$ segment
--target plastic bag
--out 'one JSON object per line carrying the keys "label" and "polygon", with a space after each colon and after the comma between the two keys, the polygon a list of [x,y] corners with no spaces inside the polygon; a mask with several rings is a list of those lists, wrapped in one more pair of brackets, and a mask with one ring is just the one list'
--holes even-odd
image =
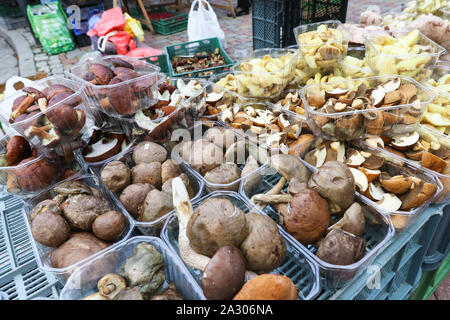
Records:
{"label": "plastic bag", "polygon": [[[217,17],[214,11],[210,5],[207,1],[199,0],[194,0],[191,7],[189,14],[188,21],[188,25],[187,29],[189,41],[194,41],[203,39],[216,37],[219,38],[223,48],[226,48],[226,42],[225,35],[219,24]],[[204,3],[207,7],[205,9]],[[194,10],[195,7],[198,10]]]}
{"label": "plastic bag", "polygon": [[160,55],[164,52],[163,51],[149,47],[141,47],[130,51],[125,55],[135,58],[142,58],[152,56]]}
{"label": "plastic bag", "polygon": [[136,19],[125,13],[126,25],[125,23],[124,31],[128,32],[132,37],[136,37],[140,42],[144,42],[144,32],[141,23]]}
{"label": "plastic bag", "polygon": [[115,7],[104,12],[103,13],[99,22],[98,21],[94,28],[90,30],[87,34],[92,37],[93,35],[104,36],[115,30],[123,30],[126,23],[125,16],[124,16],[120,7]]}

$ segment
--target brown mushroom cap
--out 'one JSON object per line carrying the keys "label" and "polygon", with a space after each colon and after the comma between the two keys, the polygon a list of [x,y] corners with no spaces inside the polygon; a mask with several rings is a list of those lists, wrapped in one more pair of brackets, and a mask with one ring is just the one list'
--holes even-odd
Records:
{"label": "brown mushroom cap", "polygon": [[115,240],[125,231],[126,227],[126,219],[124,215],[117,211],[108,211],[95,219],[92,225],[92,231],[99,239],[110,242]]}
{"label": "brown mushroom cap", "polygon": [[290,201],[290,206],[285,215],[282,215],[282,227],[303,245],[307,245],[316,242],[326,231],[330,223],[330,212],[328,202],[324,199],[315,191],[308,189],[306,189],[299,192],[292,197]]}
{"label": "brown mushroom cap", "polygon": [[365,240],[342,230],[337,229],[331,231],[320,243],[317,253],[317,257],[328,263],[338,265],[349,265],[358,261],[364,257],[365,251]]}
{"label": "brown mushroom cap", "polygon": [[288,154],[276,154],[271,157],[271,166],[273,167],[288,181],[295,177],[300,182],[307,182],[309,178],[309,172],[305,165],[296,157]]}
{"label": "brown mushroom cap", "polygon": [[348,208],[353,202],[353,198],[356,190],[355,181],[352,173],[348,167],[343,163],[336,161],[331,161],[320,167],[316,172],[312,174],[308,183],[308,187],[318,192],[321,196],[329,201],[330,209],[332,213],[337,213],[342,212]]}

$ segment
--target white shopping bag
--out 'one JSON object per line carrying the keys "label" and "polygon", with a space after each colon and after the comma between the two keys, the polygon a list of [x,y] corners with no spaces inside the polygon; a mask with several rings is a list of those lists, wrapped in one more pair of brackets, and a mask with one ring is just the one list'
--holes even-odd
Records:
{"label": "white shopping bag", "polygon": [[[189,41],[196,41],[202,39],[217,37],[220,41],[223,48],[226,48],[226,42],[225,35],[219,24],[217,17],[214,11],[208,2],[204,0],[194,0],[191,6],[189,14],[187,32]],[[204,3],[207,8],[203,5]]]}

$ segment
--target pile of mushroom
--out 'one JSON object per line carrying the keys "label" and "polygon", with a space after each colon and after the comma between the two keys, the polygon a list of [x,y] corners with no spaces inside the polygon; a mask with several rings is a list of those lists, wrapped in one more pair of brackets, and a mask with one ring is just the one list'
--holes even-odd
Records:
{"label": "pile of mushroom", "polygon": [[23,94],[13,101],[9,122],[13,124],[23,132],[24,136],[30,139],[37,137],[39,143],[46,147],[53,148],[60,145],[61,142],[73,140],[74,137],[78,136],[85,124],[86,120],[86,114],[80,106],[82,102],[80,96],[74,96],[75,92],[71,89],[63,85],[57,84],[46,87],[41,91],[32,87],[26,87],[22,89]]}
{"label": "pile of mushroom", "polygon": [[183,300],[183,298],[177,290],[175,283],[171,283],[160,293],[166,279],[164,271],[165,267],[165,262],[160,252],[152,245],[142,242],[137,245],[132,255],[126,259],[120,268],[118,273],[112,273],[104,275],[97,283],[98,292],[92,294],[82,299],[84,300]]}
{"label": "pile of mushroom", "polygon": [[173,183],[173,199],[179,226],[178,235],[178,245],[181,258],[188,266],[202,271],[201,285],[206,298],[215,300],[244,299],[255,299],[264,294],[259,290],[274,290],[274,299],[297,299],[297,289],[289,278],[280,276],[282,285],[278,277],[265,281],[265,277],[256,276],[255,272],[262,274],[271,271],[281,265],[286,255],[286,244],[275,222],[266,216],[255,213],[249,213],[245,214],[226,197],[214,197],[204,200],[194,211],[186,189],[180,178],[174,178]]}
{"label": "pile of mushroom", "polygon": [[[315,245],[317,249],[317,256],[322,260],[328,263],[338,265],[348,265],[359,261],[365,254],[365,240],[361,237],[364,231],[365,225],[364,214],[360,205],[353,200],[355,192],[355,181],[349,169],[343,163],[335,161],[328,162],[311,175],[302,162],[296,157],[284,154],[271,156],[271,165],[281,176],[280,180],[268,192],[261,194],[254,194],[251,198],[252,202],[264,208],[267,205],[271,205],[278,215],[278,222],[284,229],[303,245]],[[331,224],[331,215],[342,216],[335,224]],[[287,182],[288,184],[287,192],[283,192]]]}
{"label": "pile of mushroom", "polygon": [[[364,134],[380,135],[389,133],[391,129],[398,127],[405,127],[418,123],[424,111],[420,104],[420,97],[417,86],[412,83],[406,82],[399,78],[395,78],[372,87],[368,82],[360,82],[356,85],[350,85],[353,81],[334,84],[324,84],[316,85],[305,91],[306,102],[312,111],[308,116],[308,123],[313,131],[322,132],[326,137],[341,140],[349,140],[359,138]],[[409,104],[403,108],[380,110],[382,108],[397,106]],[[332,117],[326,114],[333,114]],[[343,112],[347,113],[340,116]]]}
{"label": "pile of mushroom", "polygon": [[2,184],[6,184],[6,192],[19,194],[23,191],[38,191],[48,186],[63,174],[62,168],[58,165],[50,163],[41,156],[40,160],[35,148],[33,150],[27,140],[21,136],[13,136],[8,141],[6,145],[1,146],[0,153],[0,180]]}
{"label": "pile of mushroom", "polygon": [[231,126],[236,129],[240,129],[250,136],[254,137],[258,143],[263,143],[272,148],[278,149],[287,154],[292,145],[296,144],[302,128],[302,121],[300,118],[275,108],[270,108],[265,104],[251,103],[246,104],[241,107],[237,106],[233,108],[229,108],[223,111],[221,117],[221,121]]}
{"label": "pile of mushroom", "polygon": [[[420,179],[406,168],[387,159],[380,153],[375,154],[372,152],[362,150],[356,147],[349,146],[342,142],[325,141],[321,139],[318,139],[310,146],[311,150],[304,157],[305,161],[314,166],[319,168],[331,161],[337,161],[346,164],[354,177],[355,183],[360,193],[375,202],[382,208],[390,212],[399,210],[406,211],[417,208],[433,197],[437,190],[436,185]],[[372,138],[381,143],[384,141],[380,138]],[[368,141],[374,143],[373,139]]]}
{"label": "pile of mushroom", "polygon": [[142,222],[151,222],[156,220],[173,210],[172,191],[172,182],[174,177],[180,177],[186,185],[191,199],[195,194],[192,183],[188,177],[172,159],[167,159],[168,153],[166,149],[160,145],[149,141],[140,142],[134,149],[130,161],[126,161],[114,160],[105,165],[100,174],[101,180],[110,191],[119,195],[119,199],[124,207],[133,217]]}
{"label": "pile of mushroom", "polygon": [[[87,94],[96,96],[99,100],[98,102],[100,106],[106,113],[111,112],[115,112],[120,115],[129,115],[134,113],[141,108],[141,104],[147,103],[149,99],[155,99],[153,91],[153,85],[160,79],[161,75],[157,74],[150,76],[142,74],[136,70],[134,65],[123,59],[117,58],[113,58],[107,61],[106,60],[101,63],[90,63],[87,71],[79,77],[93,85],[102,86],[101,88],[92,90],[91,88],[86,89]],[[145,64],[145,62],[140,63]]]}
{"label": "pile of mushroom", "polygon": [[[238,191],[239,183],[233,183],[241,178],[250,174],[259,168],[259,161],[264,161],[264,155],[261,156],[258,150],[250,145],[243,139],[240,140],[233,129],[219,126],[213,126],[206,131],[203,138],[192,141],[185,141],[178,145],[177,148],[180,156],[189,166],[203,176],[203,178],[213,186],[208,186],[208,190],[225,190]],[[242,171],[239,167],[245,163]]]}
{"label": "pile of mushroom", "polygon": [[426,168],[445,175],[450,173],[450,142],[445,139],[439,139],[432,134],[428,134],[426,130],[421,130],[420,134],[416,131],[409,133],[394,135],[390,137],[382,137],[382,139],[366,139],[366,143],[370,146],[376,148],[382,148],[389,152],[401,157],[415,162]]}
{"label": "pile of mushroom", "polygon": [[35,240],[44,246],[51,247],[50,259],[52,268],[66,268],[102,250],[118,239],[126,231],[127,223],[125,216],[121,213],[112,209],[108,201],[97,189],[77,180],[67,180],[55,186],[52,190],[53,198],[44,200],[35,205],[29,214],[32,235]]}

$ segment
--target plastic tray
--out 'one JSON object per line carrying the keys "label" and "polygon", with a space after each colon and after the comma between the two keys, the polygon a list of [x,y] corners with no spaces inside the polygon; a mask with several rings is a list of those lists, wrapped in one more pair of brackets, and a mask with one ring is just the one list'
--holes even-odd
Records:
{"label": "plastic tray", "polygon": [[[206,89],[201,94],[189,97],[182,97],[181,101],[176,105],[176,109],[173,112],[166,116],[155,120],[136,120],[135,116],[127,116],[116,118],[125,134],[130,141],[135,140],[138,142],[142,140],[153,140],[158,141],[164,138],[162,132],[164,133],[177,123],[181,121],[185,118],[187,109],[188,113],[196,117],[198,113],[197,111],[203,108],[205,104]],[[203,79],[181,78],[171,79],[172,85],[177,86],[177,80],[183,80],[187,84],[190,80],[195,80],[201,84],[204,89],[208,87],[208,82]]]}
{"label": "plastic tray", "polygon": [[[338,141],[365,138],[371,134],[382,135],[389,135],[414,131],[425,111],[428,104],[434,99],[434,95],[425,87],[411,78],[407,77],[390,75],[392,76],[360,78],[362,79],[339,81],[322,84],[313,84],[305,87],[300,91],[306,111],[306,116],[309,127],[313,131],[315,136],[319,136],[325,139]],[[314,110],[310,105],[307,100],[310,94],[315,91],[323,91],[338,88],[351,90],[357,84],[364,83],[370,88],[374,88],[383,82],[391,80],[396,78],[400,78],[401,84],[414,84],[417,88],[417,100],[410,104],[406,104],[388,107],[379,107],[375,109],[363,110],[356,110],[334,113],[326,113]],[[379,112],[384,111],[382,124],[369,122],[366,117],[371,111],[375,110]],[[415,122],[408,120],[407,124],[403,123],[404,116],[413,108],[415,109]],[[348,121],[344,121],[355,117],[356,116],[361,118],[351,130],[347,130]],[[387,116],[386,112],[393,118],[388,121],[384,120]],[[336,128],[341,128],[336,124],[337,123],[343,128],[337,131]],[[327,122],[321,126],[322,119]],[[321,122],[316,123],[319,119]],[[344,123],[339,122],[341,119]]]}
{"label": "plastic tray", "polygon": [[[75,133],[60,131],[61,138],[59,142],[53,145],[49,146],[43,144],[43,139],[37,135],[28,136],[26,130],[42,117],[44,114],[41,110],[35,115],[24,120],[12,123],[9,123],[10,115],[14,100],[19,97],[26,94],[21,90],[5,98],[0,104],[0,119],[4,125],[13,129],[28,140],[32,146],[34,146],[42,152],[48,155],[54,152],[60,154],[64,154],[64,149],[70,146],[72,142],[84,136],[86,132],[93,124],[93,119],[88,107],[87,97],[84,92],[84,86],[74,81],[58,76],[52,76],[34,82],[31,87],[41,90],[52,85],[63,85],[73,90],[75,93],[63,100],[46,109],[46,114],[50,111],[57,112],[67,105],[65,103],[74,99],[81,99],[81,103],[77,105],[74,109],[82,111],[86,118],[83,127]],[[60,124],[66,126],[69,124]]]}
{"label": "plastic tray", "polygon": [[[358,142],[368,149],[378,153],[392,159],[396,162],[399,163],[405,162],[412,166],[418,167],[423,172],[427,173],[427,175],[436,177],[440,182],[441,188],[441,193],[434,199],[434,203],[447,203],[450,199],[450,174],[442,174],[424,167],[418,162],[410,159],[406,159],[401,157],[382,148],[371,148],[363,141]],[[433,141],[447,144],[450,149],[450,143],[447,136],[441,134],[433,130],[420,126],[417,131],[421,137],[430,142]]]}
{"label": "plastic tray", "polygon": [[[33,239],[32,244],[33,249],[37,262],[39,268],[45,272],[50,272],[63,284],[75,269],[106,250],[106,248],[97,253],[74,264],[68,267],[62,268],[52,268],[50,260],[51,248],[42,245]],[[115,242],[117,243],[121,243],[129,237],[134,225],[132,218],[117,205],[109,190],[106,189],[101,183],[98,178],[92,175],[77,175],[63,181],[73,180],[80,181],[100,191],[103,196],[109,203],[112,210],[122,212],[125,216],[127,224],[126,229],[120,237],[121,238]],[[51,195],[47,192],[43,192],[26,203],[26,205],[23,210],[24,219],[25,219],[29,237],[32,238],[31,227],[29,220],[30,211],[40,202],[51,197]]]}
{"label": "plastic tray", "polygon": [[[123,212],[126,212],[130,216],[134,223],[134,226],[138,228],[144,235],[151,236],[159,236],[161,230],[164,224],[167,219],[174,211],[168,213],[154,221],[150,222],[142,222],[136,219],[128,212],[120,201],[120,196],[121,192],[116,192],[118,193],[113,193],[113,199]],[[191,183],[191,185],[196,195],[190,200],[193,201],[200,197],[203,191],[203,181],[198,179],[192,172],[185,163],[181,163],[180,166],[181,171],[187,175]],[[135,164],[132,157],[135,147],[134,147],[121,154],[117,155],[104,163],[104,164],[97,174],[100,176],[101,172],[105,166],[112,161],[118,160],[123,162],[131,169]],[[168,154],[170,158],[170,153],[168,153]]]}
{"label": "plastic tray", "polygon": [[[254,144],[266,149],[270,150],[270,154],[279,153],[289,153],[298,146],[294,145],[290,147],[285,143],[285,148],[275,147],[267,143],[265,139],[261,139],[262,135],[267,134],[267,129],[266,131],[264,127],[261,134],[257,134],[250,129],[244,128],[236,128],[234,124],[227,121],[224,122],[222,118],[218,122],[228,127],[238,129],[235,130],[238,135],[250,141]],[[304,119],[300,116],[294,112],[287,111],[283,109],[277,107],[273,104],[267,101],[265,102],[255,102],[245,101],[238,110],[244,112],[245,108],[250,107],[257,109],[269,110],[275,115],[284,115],[285,119],[289,122],[289,125],[298,124],[299,128],[298,134],[300,134]],[[295,144],[296,140],[289,138],[290,143]]]}
{"label": "plastic tray", "polygon": [[[235,142],[246,139],[241,135],[237,134],[235,130],[224,125],[218,122],[208,121],[207,124],[200,122],[196,122],[194,126],[183,131],[178,132],[176,136],[184,138],[182,142],[187,141],[195,141],[199,139],[205,138],[206,131],[211,128],[224,128],[233,130],[235,134]],[[218,190],[223,190],[238,191],[240,185],[244,178],[251,175],[260,169],[256,170],[246,176],[237,179],[229,183],[223,184],[213,183],[209,181],[183,159],[180,157],[179,159],[197,179],[203,182],[206,192],[212,192]],[[265,149],[259,147],[250,141],[245,141],[246,145],[246,152],[248,152],[257,160],[260,165],[265,163],[267,160],[267,153]],[[238,154],[235,162],[241,162],[243,163],[237,163],[240,171],[244,168],[247,159],[240,154]],[[178,158],[181,142],[175,146],[171,147],[171,153],[173,158],[175,159],[175,154]],[[216,158],[213,160],[223,161],[219,163],[225,163],[224,158]],[[226,149],[223,152],[223,156],[225,156]],[[198,156],[194,159],[197,160]]]}
{"label": "plastic tray", "polygon": [[[14,195],[26,198],[31,197],[41,192],[56,182],[60,178],[63,173],[65,168],[62,164],[50,163],[45,159],[43,155],[39,155],[34,159],[22,164],[11,166],[0,167],[0,186],[5,189],[1,191]],[[7,186],[8,184],[8,175],[17,176],[17,173],[20,173],[20,179],[17,179],[17,192],[13,192],[13,190],[8,190]],[[7,135],[0,139],[0,150],[6,151],[6,147],[11,138]],[[52,173],[43,175],[41,171],[36,171],[36,168],[44,164],[50,170],[55,170]]]}
{"label": "plastic tray", "polygon": [[109,273],[117,273],[128,257],[132,255],[137,245],[141,243],[145,243],[153,246],[162,254],[165,264],[164,274],[166,279],[164,285],[164,289],[171,282],[175,282],[177,289],[186,300],[205,300],[202,291],[198,284],[196,283],[179,257],[173,253],[161,239],[154,237],[148,237],[138,236],[130,239],[117,245],[112,246],[102,254],[97,256],[74,272],[68,280],[60,294],[60,300],[80,300],[85,297],[98,291],[97,287],[97,283],[100,278]]}
{"label": "plastic tray", "polygon": [[[322,279],[322,285],[332,290],[341,287],[363,272],[367,266],[371,264],[373,260],[394,235],[394,228],[388,216],[373,208],[373,206],[364,199],[355,197],[355,202],[357,202],[362,206],[366,219],[366,223],[363,238],[366,242],[366,253],[364,257],[357,262],[350,265],[336,265],[328,263],[322,260],[315,255],[317,249],[312,245],[304,246],[288,233],[281,228],[284,235],[292,241],[299,250],[305,251],[319,266]],[[246,186],[248,178],[241,184],[240,193],[249,203],[251,198],[255,194],[265,193],[273,187],[282,176],[278,173],[273,174],[273,170],[260,170],[259,183],[250,188]],[[278,223],[278,213],[272,206],[267,205],[262,212],[273,219]],[[252,183],[256,177],[251,177]],[[268,165],[263,169],[269,169]],[[314,169],[309,170],[314,172]]]}
{"label": "plastic tray", "polygon": [[[428,46],[430,50],[418,54],[396,55],[392,55],[379,52],[374,45],[374,38],[381,36],[385,36],[386,32],[368,32],[364,34],[366,53],[366,59],[371,69],[378,75],[388,75],[397,74],[411,77],[418,81],[422,81],[427,79],[432,75],[428,67],[434,65],[438,59],[440,55],[444,53],[445,49],[421,33],[419,33],[419,39],[417,44],[423,46]],[[429,61],[425,61],[419,65],[415,65],[412,69],[403,71],[398,69],[398,64],[403,61],[409,61],[419,58],[427,58]],[[407,31],[397,31],[395,39],[410,33]]]}
{"label": "plastic tray", "polygon": [[[239,61],[232,69],[235,76],[238,93],[241,96],[245,98],[256,98],[260,99],[265,98],[273,98],[277,97],[290,81],[293,80],[297,57],[297,51],[292,49],[286,49],[266,48],[255,50],[245,59]],[[267,55],[273,58],[279,58],[286,55],[288,58],[287,62],[282,70],[269,72],[269,71],[254,72],[252,71],[242,71],[241,65],[255,59],[261,59]]]}
{"label": "plastic tray", "polygon": [[[313,74],[317,72],[323,73],[332,70],[337,62],[341,61],[343,57],[347,54],[348,42],[348,36],[344,28],[341,27],[342,23],[337,20],[329,20],[297,26],[293,31],[295,35],[295,38],[299,47],[299,55],[305,62],[305,69],[307,73]],[[313,44],[309,41],[305,44],[299,42],[299,35],[309,32],[316,31],[319,26],[326,25],[330,29],[338,29],[342,34],[342,39],[337,39],[332,41],[328,40],[325,44],[330,45],[338,46],[342,48],[341,53],[335,58],[320,61],[331,61],[327,64],[320,66],[316,65],[315,54],[325,43],[319,44]],[[314,63],[308,62],[307,56],[312,57],[315,61]]]}
{"label": "plastic tray", "polygon": [[130,150],[133,146],[133,142],[131,142],[125,149],[121,151],[117,154],[105,160],[96,162],[87,162],[84,157],[81,150],[76,150],[74,153],[75,159],[81,167],[83,171],[88,173],[91,172],[94,174],[98,174],[103,166],[113,158],[122,155]]}
{"label": "plastic tray", "polygon": [[[209,38],[195,41],[185,42],[178,44],[167,46],[165,48],[170,75],[172,77],[201,78],[209,78],[213,74],[221,73],[230,69],[234,62],[222,47],[218,38]],[[219,48],[220,54],[225,60],[225,65],[217,67],[209,68],[181,73],[175,73],[172,66],[172,60],[175,56],[184,55],[193,55],[198,52],[214,52],[215,48]]]}
{"label": "plastic tray", "polygon": [[[299,294],[298,298],[301,300],[309,300],[314,299],[320,290],[319,275],[317,266],[307,254],[302,250],[297,248],[288,237],[281,233],[286,243],[287,255],[281,266],[273,270],[272,273],[284,275],[291,279],[298,289]],[[216,191],[198,200],[192,204],[194,210],[199,205],[208,198],[224,198],[229,200],[245,213],[250,212],[261,214],[259,210],[237,193],[225,191]],[[178,246],[178,225],[176,216],[172,215],[167,221],[162,232],[162,238],[173,252],[179,255]],[[187,268],[200,286],[201,281],[201,271],[188,267]]]}
{"label": "plastic tray", "polygon": [[[441,90],[424,81],[423,84],[427,87],[434,93],[436,97],[431,104],[436,104],[447,108],[447,118],[449,118],[448,114],[450,111],[450,90],[448,91]],[[429,67],[431,74],[431,79],[438,81],[440,77],[450,73],[450,65],[446,65],[440,64],[441,65],[436,65]],[[425,120],[426,119],[422,119],[422,124],[427,124]],[[440,133],[445,134],[448,139],[449,135],[445,133],[440,132],[437,130]],[[449,124],[446,131],[448,131]],[[436,129],[431,127],[430,127],[430,129]]]}
{"label": "plastic tray", "polygon": [[355,66],[347,63],[345,63],[345,56],[342,60],[339,65],[339,69],[344,77],[351,77],[352,79],[359,78],[363,78],[375,76],[375,74],[367,64],[365,60],[365,47],[351,47],[347,49],[347,55],[358,59],[367,65],[364,67]]}
{"label": "plastic tray", "polygon": [[[360,140],[346,145],[359,151],[365,151],[384,158],[385,159],[384,166],[385,170],[392,176],[398,175],[402,174],[406,176],[414,176],[428,183],[430,183],[436,186],[436,194],[420,206],[405,212],[401,210],[393,211],[387,210],[357,191],[356,193],[363,201],[377,210],[389,216],[393,222],[395,228],[397,232],[401,232],[422,214],[425,209],[441,194],[443,188],[441,182],[432,174],[423,170],[418,166],[399,157],[392,157],[391,154],[379,149],[370,148],[364,141]],[[316,139],[302,155],[298,154],[305,165],[310,169],[315,171],[317,169],[303,159],[303,156],[315,146]]]}
{"label": "plastic tray", "polygon": [[2,300],[1,296],[7,300],[21,300],[32,299],[38,296],[42,296],[53,298],[58,296],[58,291],[61,287],[53,275],[39,270],[33,252],[31,239],[26,230],[25,221],[22,211],[23,203],[19,198],[9,195],[2,195],[0,198],[0,300]]}
{"label": "plastic tray", "polygon": [[[98,121],[103,121],[110,116],[121,117],[128,114],[132,114],[139,110],[147,108],[157,102],[157,94],[159,81],[162,80],[163,74],[159,73],[160,68],[141,60],[119,55],[111,55],[100,58],[97,58],[90,61],[78,64],[69,69],[69,76],[80,84],[84,86],[89,102],[91,108]],[[115,58],[119,58],[133,65],[138,75],[138,77],[112,85],[94,85],[83,79],[83,75],[89,71],[90,65],[97,63],[102,64],[110,68],[112,67],[111,60]],[[117,99],[119,96],[123,98],[123,102],[130,102],[125,111],[117,110],[112,106],[105,108],[101,106],[105,98]],[[139,83],[144,83],[147,87],[144,91],[131,90]],[[131,104],[133,99],[137,99],[139,103]],[[115,93],[111,96],[114,91],[120,90],[120,94]],[[102,115],[98,114],[101,110]]]}
{"label": "plastic tray", "polygon": [[326,290],[322,292],[318,299],[323,300],[406,300],[418,285],[422,274],[422,262],[435,230],[440,221],[442,212],[439,206],[433,206],[427,208],[425,212],[411,225],[402,233],[389,242],[382,252],[381,251],[371,265],[362,273],[351,282],[341,289],[336,291]]}

